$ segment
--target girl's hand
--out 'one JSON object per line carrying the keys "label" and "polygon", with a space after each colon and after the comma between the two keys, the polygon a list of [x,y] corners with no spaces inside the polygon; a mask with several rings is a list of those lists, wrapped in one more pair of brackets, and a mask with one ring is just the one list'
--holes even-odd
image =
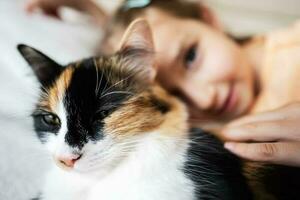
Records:
{"label": "girl's hand", "polygon": [[58,17],[58,9],[63,6],[65,6],[73,8],[79,10],[83,10],[85,6],[86,2],[90,1],[88,0],[29,0],[26,6],[26,10],[31,13],[32,12],[37,9],[41,9],[45,14]]}
{"label": "girl's hand", "polygon": [[235,154],[243,158],[254,161],[259,161],[292,166],[300,166],[300,104],[292,104],[279,109],[264,113],[245,117],[231,123],[223,129],[222,134],[228,142],[224,143],[226,148]]}
{"label": "girl's hand", "polygon": [[105,25],[105,24],[108,20],[108,16],[106,12],[100,7],[90,0],[29,0],[26,6],[26,10],[30,13],[37,9],[41,9],[45,14],[59,18],[59,16],[58,12],[59,8],[64,6],[72,8],[80,11],[85,12],[93,17],[97,23],[98,22],[101,25]]}

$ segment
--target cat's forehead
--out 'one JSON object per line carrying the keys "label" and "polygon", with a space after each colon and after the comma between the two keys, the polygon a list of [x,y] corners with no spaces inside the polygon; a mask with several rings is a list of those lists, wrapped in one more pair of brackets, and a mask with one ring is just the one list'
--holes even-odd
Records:
{"label": "cat's forehead", "polygon": [[41,105],[52,111],[56,108],[60,101],[68,102],[70,104],[77,104],[77,106],[83,105],[88,107],[92,105],[96,106],[101,98],[115,97],[115,100],[120,100],[121,97],[128,97],[129,95],[133,95],[137,93],[137,89],[132,82],[134,74],[120,67],[120,61],[116,58],[113,57],[108,59],[102,58],[94,58],[88,59],[66,66],[61,74],[49,88],[46,88],[46,92],[41,102]]}

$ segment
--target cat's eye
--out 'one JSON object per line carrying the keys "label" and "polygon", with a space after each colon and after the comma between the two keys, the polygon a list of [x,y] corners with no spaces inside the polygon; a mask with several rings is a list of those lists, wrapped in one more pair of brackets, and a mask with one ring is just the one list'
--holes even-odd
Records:
{"label": "cat's eye", "polygon": [[107,110],[101,110],[101,111],[97,113],[97,118],[99,119],[103,119],[109,115],[109,111]]}
{"label": "cat's eye", "polygon": [[57,133],[61,126],[61,122],[58,116],[54,114],[47,112],[46,112],[42,111],[44,112],[40,112],[33,114],[33,115],[36,131],[46,132],[50,132]]}
{"label": "cat's eye", "polygon": [[45,123],[50,126],[60,126],[60,120],[56,115],[52,114],[44,114],[42,118]]}
{"label": "cat's eye", "polygon": [[184,57],[184,65],[187,69],[191,68],[193,64],[197,57],[197,47],[198,46],[194,45],[192,47],[188,49]]}
{"label": "cat's eye", "polygon": [[100,111],[99,115],[102,119],[106,117],[107,117],[108,113],[109,114],[108,110],[101,110],[101,113]]}

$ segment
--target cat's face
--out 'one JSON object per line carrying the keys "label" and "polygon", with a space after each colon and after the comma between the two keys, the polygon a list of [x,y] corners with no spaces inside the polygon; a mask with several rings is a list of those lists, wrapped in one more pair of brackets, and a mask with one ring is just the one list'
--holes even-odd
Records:
{"label": "cat's face", "polygon": [[[116,166],[134,150],[138,143],[152,133],[161,129],[168,115],[179,106],[177,101],[170,101],[168,95],[161,89],[153,84],[152,57],[152,43],[148,25],[142,21],[138,21],[131,26],[124,38],[119,52],[112,56],[86,59],[63,67],[53,61],[33,48],[23,45],[19,46],[19,50],[31,66],[42,86],[40,99],[33,114],[35,129],[39,138],[52,155],[57,165],[63,168],[80,172],[92,172],[97,171],[104,174]],[[185,120],[185,114],[179,114],[180,119]]]}

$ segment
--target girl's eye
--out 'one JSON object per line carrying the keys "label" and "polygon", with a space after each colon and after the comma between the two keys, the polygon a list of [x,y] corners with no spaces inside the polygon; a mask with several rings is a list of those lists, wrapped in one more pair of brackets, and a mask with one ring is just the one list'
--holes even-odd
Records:
{"label": "girl's eye", "polygon": [[45,124],[46,124],[51,127],[60,127],[61,123],[60,124],[60,120],[56,115],[52,114],[46,114],[42,116],[42,118]]}
{"label": "girl's eye", "polygon": [[197,48],[196,46],[192,46],[187,52],[184,58],[184,62],[185,66],[187,69],[191,68],[193,63],[196,59],[197,55]]}

